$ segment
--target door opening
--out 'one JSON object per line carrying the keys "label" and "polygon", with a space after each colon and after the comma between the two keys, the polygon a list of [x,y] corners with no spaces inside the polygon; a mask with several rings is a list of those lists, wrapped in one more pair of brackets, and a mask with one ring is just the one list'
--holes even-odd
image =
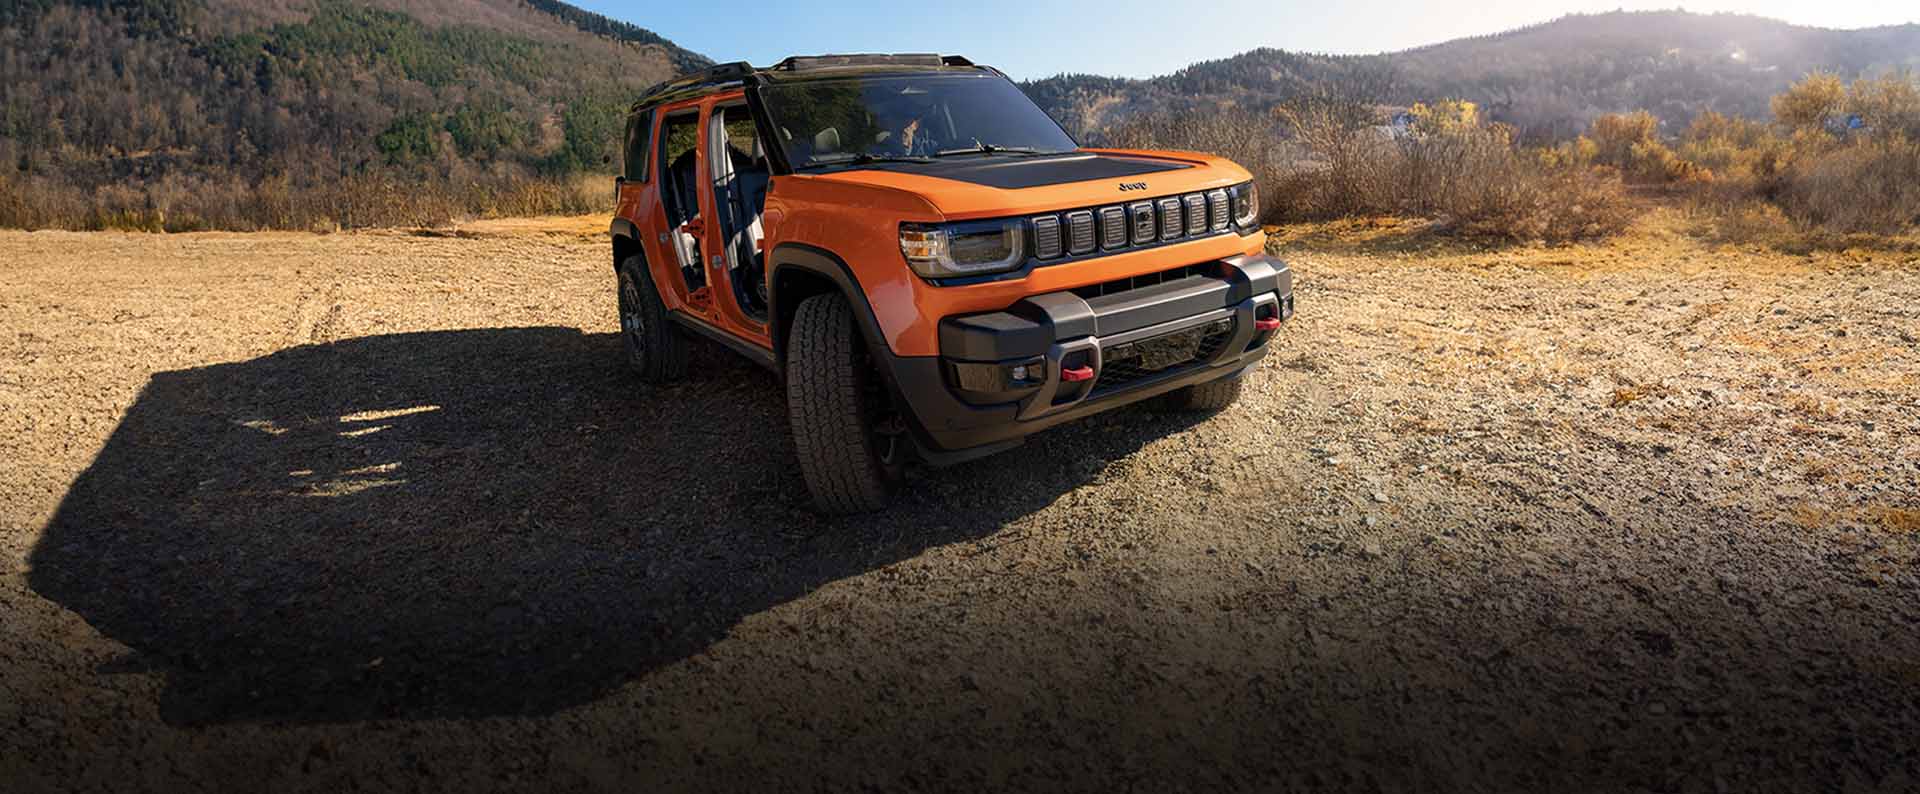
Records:
{"label": "door opening", "polygon": [[698,112],[691,110],[667,116],[664,121],[659,146],[659,166],[661,204],[665,213],[668,234],[689,294],[707,285],[706,273],[702,262],[701,243],[705,219],[701,217],[698,195]]}
{"label": "door opening", "polygon": [[760,322],[766,321],[768,301],[764,264],[762,217],[771,177],[765,150],[746,104],[734,104],[714,109],[710,120],[708,162],[728,278],[737,304],[743,313]]}

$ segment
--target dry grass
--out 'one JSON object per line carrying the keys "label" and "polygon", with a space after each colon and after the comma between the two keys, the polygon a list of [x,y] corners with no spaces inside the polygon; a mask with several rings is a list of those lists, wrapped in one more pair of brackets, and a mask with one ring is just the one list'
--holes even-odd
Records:
{"label": "dry grass", "polygon": [[412,180],[376,175],[307,182],[277,176],[258,180],[172,176],[150,183],[112,184],[93,191],[49,180],[0,178],[0,227],[29,229],[108,230],[159,232],[294,230],[322,232],[358,228],[443,226],[470,219],[575,214],[611,210],[611,179],[591,176],[550,179],[505,174],[481,175],[463,179]]}

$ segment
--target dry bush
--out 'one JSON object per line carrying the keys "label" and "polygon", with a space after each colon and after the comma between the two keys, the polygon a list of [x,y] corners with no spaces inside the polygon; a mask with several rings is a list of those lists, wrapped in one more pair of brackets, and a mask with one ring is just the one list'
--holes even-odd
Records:
{"label": "dry bush", "polygon": [[1836,147],[1798,157],[1788,169],[1777,199],[1789,216],[1799,222],[1839,232],[1858,232],[1892,235],[1920,225],[1920,145],[1897,136]]}
{"label": "dry bush", "polygon": [[1598,150],[1596,156],[1600,161],[1618,166],[1631,160],[1633,147],[1658,142],[1658,119],[1648,112],[1643,110],[1621,114],[1605,114],[1598,117],[1591,123],[1587,136],[1594,142]]}
{"label": "dry bush", "polygon": [[1851,237],[1896,235],[1920,226],[1920,132],[1920,84],[1905,73],[1855,81],[1850,87],[1831,75],[1814,73],[1774,99],[1775,125],[1705,113],[1695,119],[1679,143],[1679,156],[1714,175],[1713,184],[1694,191],[1694,201],[1714,237],[1727,242],[1759,242],[1797,250],[1860,243]]}
{"label": "dry bush", "polygon": [[1682,136],[1678,151],[1679,156],[1710,173],[1715,182],[1741,185],[1751,192],[1763,191],[1779,173],[1790,158],[1791,147],[1788,141],[1775,134],[1769,126],[1762,122],[1732,117],[1709,111],[1696,117]]}
{"label": "dry bush", "polygon": [[1274,178],[1277,189],[1270,200],[1262,189],[1269,216],[1276,220],[1310,220],[1396,213],[1397,209],[1391,184],[1398,157],[1393,140],[1363,123],[1369,120],[1336,103],[1320,102],[1281,107],[1277,113],[1297,153]]}
{"label": "dry bush", "polygon": [[473,174],[464,179],[426,177],[410,179],[378,174],[347,176],[329,180],[297,180],[280,173],[252,182],[233,176],[194,177],[172,174],[142,183],[108,183],[90,191],[60,181],[0,178],[0,226],[31,229],[120,230],[160,232],[284,229],[328,231],[341,228],[436,226],[464,218],[586,213],[611,209],[611,185],[607,179],[582,176],[564,179],[539,178],[505,174]]}
{"label": "dry bush", "polygon": [[1879,135],[1898,134],[1910,140],[1920,140],[1920,81],[1916,81],[1911,73],[1902,72],[1856,81],[1849,87],[1845,107],[1848,113],[1863,118]]}
{"label": "dry bush", "polygon": [[1316,156],[1310,166],[1293,168],[1277,180],[1286,196],[1273,205],[1280,218],[1305,220],[1362,215],[1401,215],[1436,219],[1455,234],[1506,239],[1563,241],[1604,236],[1623,229],[1631,219],[1616,183],[1583,167],[1564,167],[1515,148],[1510,128],[1483,123],[1471,103],[1453,101],[1416,106],[1411,133],[1400,135],[1372,126],[1353,126],[1351,117],[1327,110],[1283,110],[1282,117],[1295,139]]}
{"label": "dry bush", "polygon": [[1846,100],[1846,86],[1838,77],[1829,73],[1817,72],[1792,85],[1786,91],[1772,99],[1771,108],[1776,121],[1790,129],[1821,129],[1828,119],[1840,111]]}
{"label": "dry bush", "polygon": [[1592,141],[1592,162],[1617,168],[1623,178],[1631,182],[1654,184],[1710,180],[1711,176],[1696,165],[1672,151],[1659,137],[1659,119],[1643,110],[1622,114],[1605,114],[1594,120],[1585,139]]}

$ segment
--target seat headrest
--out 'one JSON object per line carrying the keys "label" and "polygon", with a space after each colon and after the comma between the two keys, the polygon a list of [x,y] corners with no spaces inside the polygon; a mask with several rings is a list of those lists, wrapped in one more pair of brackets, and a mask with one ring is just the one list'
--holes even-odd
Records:
{"label": "seat headrest", "polygon": [[815,134],[813,138],[815,152],[822,154],[837,152],[841,146],[841,139],[836,127],[828,127]]}

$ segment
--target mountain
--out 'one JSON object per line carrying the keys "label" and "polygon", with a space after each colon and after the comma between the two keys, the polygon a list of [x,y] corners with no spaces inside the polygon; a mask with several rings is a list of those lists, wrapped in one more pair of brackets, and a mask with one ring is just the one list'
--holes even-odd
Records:
{"label": "mountain", "polygon": [[294,196],[347,182],[500,186],[567,179],[579,172],[609,173],[625,106],[647,86],[711,61],[650,31],[549,0],[11,0],[0,4],[0,181],[51,196],[98,204],[100,191],[132,191],[142,196],[122,202],[138,209],[225,190],[237,201],[259,201],[254,188],[266,183]]}
{"label": "mountain", "polygon": [[1805,74],[1821,69],[1849,77],[1920,66],[1920,24],[1843,31],[1804,27],[1752,16],[1661,11],[1578,15],[1495,35],[1457,40],[1401,52],[1366,56],[1331,56],[1263,49],[1192,65],[1171,75],[1139,80],[1068,74],[1030,82],[1023,86],[1072,132],[1095,136],[1133,114],[1158,111],[1197,111],[1233,105],[1263,110],[1305,91],[1361,85],[1380,104],[1399,105],[1457,97],[1480,103],[1493,119],[1509,122],[1535,138],[1567,137],[1601,113],[1647,108],[1669,125],[1683,124],[1704,110],[1757,118],[1767,115],[1769,98]]}

